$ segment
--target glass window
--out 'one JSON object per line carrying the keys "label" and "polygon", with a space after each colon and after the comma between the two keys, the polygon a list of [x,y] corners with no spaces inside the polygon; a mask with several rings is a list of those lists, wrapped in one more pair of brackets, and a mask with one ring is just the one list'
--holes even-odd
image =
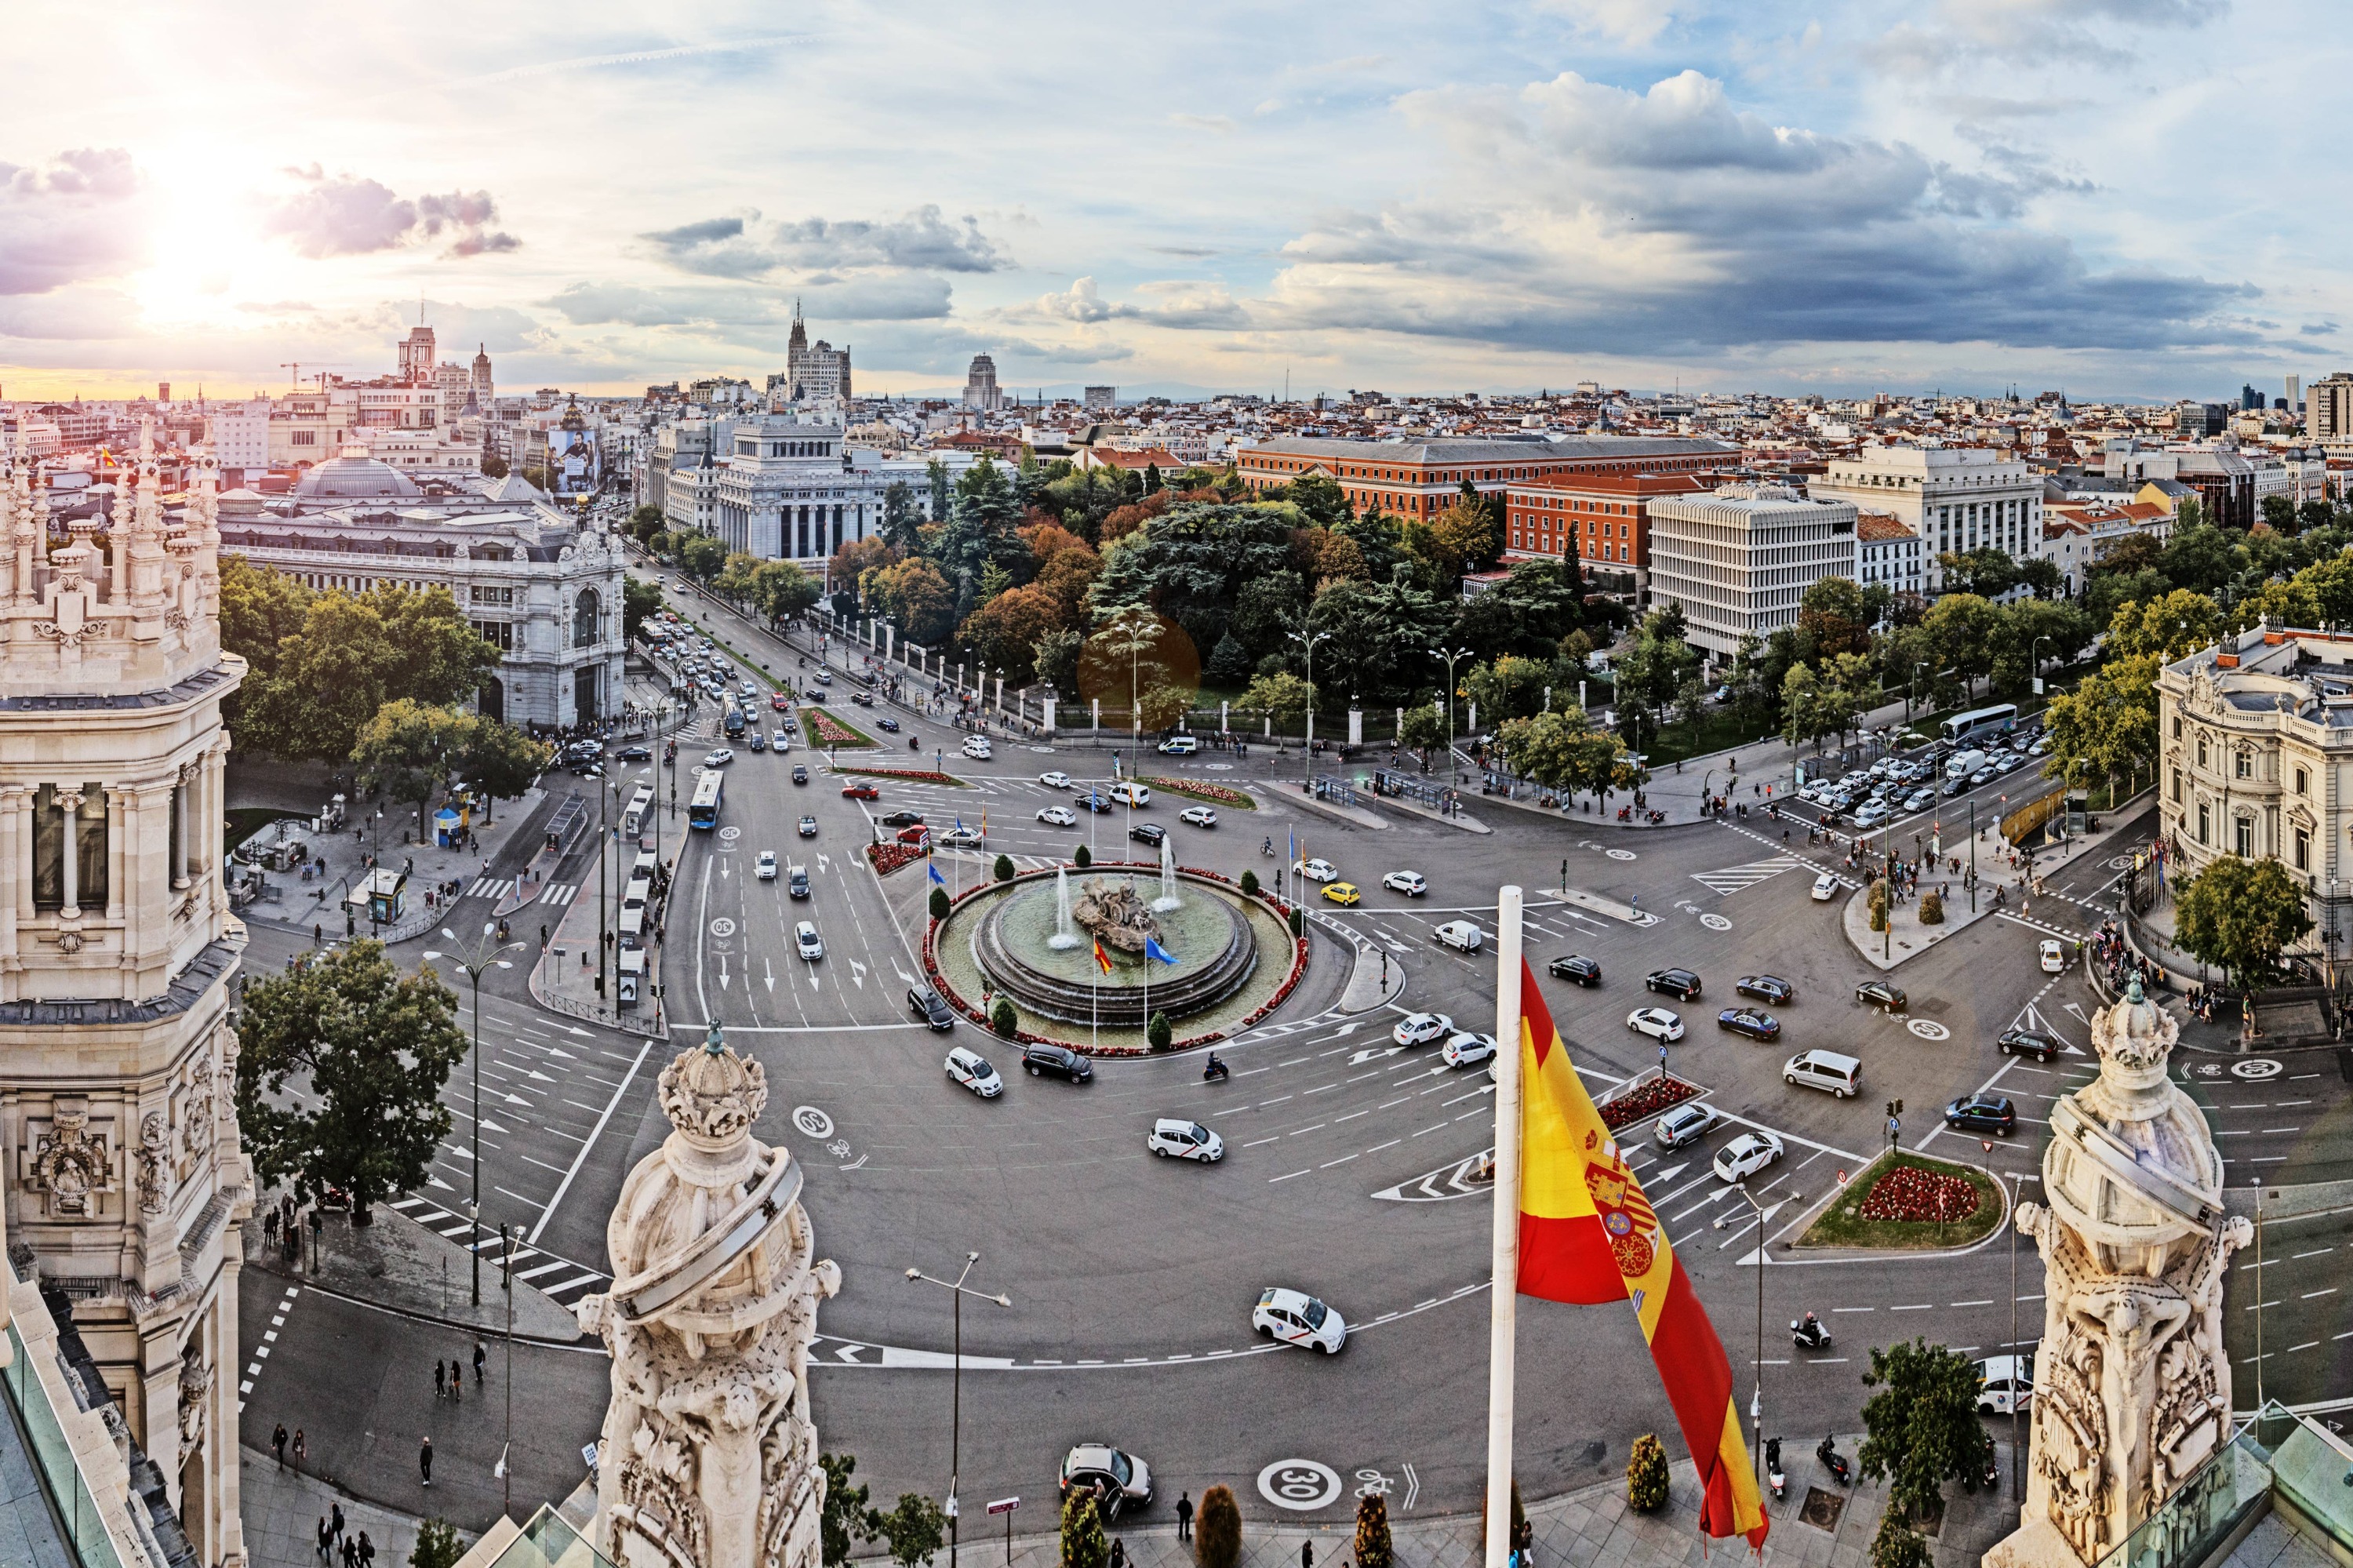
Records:
{"label": "glass window", "polygon": [[2295,771],[2295,792],[2300,795],[2307,793],[2307,771],[2299,766]]}
{"label": "glass window", "polygon": [[2201,802],[2198,808],[2198,821],[2197,834],[2198,842],[2202,845],[2210,842],[2210,821],[2209,807]]}
{"label": "glass window", "polygon": [[[95,782],[80,785],[75,835],[76,857],[75,900],[78,908],[103,907],[109,897],[108,810],[104,789]],[[36,909],[60,910],[65,903],[66,812],[58,785],[40,785],[35,799],[34,889]]]}
{"label": "glass window", "polygon": [[2244,779],[2253,776],[2252,757],[2249,752],[2242,750],[2234,753],[2234,772],[2236,777]]}
{"label": "glass window", "polygon": [[2298,871],[2308,870],[2309,832],[2300,828],[2295,831],[2294,838],[2294,864]]}
{"label": "glass window", "polygon": [[2249,818],[2234,818],[2234,853],[2242,858],[2253,856],[2253,822]]}

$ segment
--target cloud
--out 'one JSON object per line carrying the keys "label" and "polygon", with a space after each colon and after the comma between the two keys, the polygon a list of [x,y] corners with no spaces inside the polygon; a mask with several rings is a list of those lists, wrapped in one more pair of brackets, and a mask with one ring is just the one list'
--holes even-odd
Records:
{"label": "cloud", "polygon": [[1629,48],[1648,47],[1674,20],[1669,8],[1651,0],[1546,0],[1539,9],[1567,18],[1577,34]]}
{"label": "cloud", "polygon": [[2022,157],[1962,171],[1904,144],[1776,125],[1729,102],[1722,83],[1688,70],[1638,93],[1567,74],[1519,90],[1440,90],[1409,95],[1401,107],[1417,128],[1442,135],[1458,160],[1443,196],[1321,216],[1282,249],[1288,264],[1261,302],[1171,293],[1147,313],[1171,326],[1389,330],[1519,350],[1684,355],[1797,343],[1983,342],[2014,347],[2154,350],[2256,341],[2260,329],[2235,315],[2254,290],[2141,267],[2094,272],[2064,238],[2024,222],[2031,199],[2080,188]]}
{"label": "cloud", "polygon": [[2314,337],[2333,335],[2340,330],[2338,323],[2332,321],[2323,321],[2303,324],[2298,330],[2301,336]]}
{"label": "cloud", "polygon": [[2063,65],[2074,71],[2089,66],[2115,68],[2130,62],[2132,54],[2116,41],[2128,27],[2197,27],[2217,9],[2192,0],[1938,0],[1927,23],[1902,22],[1862,51],[1869,63],[1906,75],[1924,78],[1962,64],[1983,61],[2024,65]]}
{"label": "cloud", "polygon": [[1223,115],[1206,115],[1189,112],[1177,112],[1170,114],[1169,119],[1173,124],[1190,129],[1207,131],[1220,134],[1231,134],[1239,129],[1238,124],[1231,117]]}
{"label": "cloud", "polygon": [[764,222],[758,214],[710,219],[639,235],[661,259],[684,270],[713,277],[760,278],[785,269],[892,268],[959,273],[987,273],[1013,265],[1000,245],[983,233],[975,217],[948,220],[936,205],[925,205],[887,220],[808,218]]}
{"label": "cloud", "polygon": [[[751,333],[765,343],[767,329],[789,326],[793,301],[776,290],[717,286],[656,287],[583,282],[569,286],[543,302],[573,324],[684,329],[727,335]],[[809,315],[829,323],[916,321],[945,318],[950,313],[951,291],[939,277],[907,273],[843,277],[803,284],[799,296]]]}
{"label": "cloud", "polygon": [[44,169],[0,162],[0,296],[43,294],[79,281],[119,276],[135,270],[147,256],[147,222],[141,207],[147,191],[129,153],[120,149],[83,149],[60,154]]}
{"label": "cloud", "polygon": [[396,249],[448,237],[448,256],[458,258],[512,251],[522,243],[510,234],[491,228],[497,216],[495,200],[488,191],[457,192],[405,199],[376,180],[343,175],[329,178],[315,163],[307,169],[291,167],[284,170],[304,187],[273,203],[263,217],[263,232],[290,239],[298,253],[315,260]]}
{"label": "cloud", "polygon": [[1066,291],[1046,293],[1033,302],[1037,313],[1081,323],[1099,323],[1116,316],[1136,314],[1132,307],[1117,305],[1102,299],[1095,279],[1089,276],[1076,279]]}

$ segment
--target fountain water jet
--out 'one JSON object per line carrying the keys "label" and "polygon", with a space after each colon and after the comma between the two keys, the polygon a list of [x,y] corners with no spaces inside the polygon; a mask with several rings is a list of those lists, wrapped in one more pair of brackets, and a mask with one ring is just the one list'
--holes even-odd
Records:
{"label": "fountain water jet", "polygon": [[1072,929],[1071,903],[1067,867],[1058,867],[1056,874],[1056,930],[1048,939],[1049,948],[1058,950],[1069,950],[1081,945],[1081,938]]}
{"label": "fountain water jet", "polygon": [[1178,907],[1181,902],[1176,894],[1176,880],[1174,863],[1172,841],[1164,838],[1160,845],[1160,895],[1150,903],[1150,908],[1155,913],[1166,913]]}

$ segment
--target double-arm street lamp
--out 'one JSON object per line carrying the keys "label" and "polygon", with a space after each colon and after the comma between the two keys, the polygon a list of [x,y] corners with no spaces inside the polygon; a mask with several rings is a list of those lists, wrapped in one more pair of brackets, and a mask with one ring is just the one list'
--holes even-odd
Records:
{"label": "double-arm street lamp", "polygon": [[[428,950],[422,956],[428,961],[448,960],[466,972],[471,983],[472,1012],[471,1076],[472,1080],[471,1150],[470,1154],[471,1191],[469,1217],[472,1229],[469,1248],[472,1257],[471,1304],[480,1305],[480,986],[482,975],[491,969],[511,969],[512,963],[499,955],[524,945],[521,942],[497,943],[495,923],[486,922],[471,953]],[[439,933],[454,948],[459,940],[447,926]]]}
{"label": "double-arm street lamp", "polygon": [[976,1251],[966,1253],[963,1270],[955,1281],[931,1277],[912,1266],[905,1273],[911,1282],[927,1283],[951,1291],[954,1306],[954,1321],[952,1394],[951,1473],[945,1509],[950,1531],[951,1568],[955,1568],[957,1561],[958,1489],[960,1459],[961,1301],[966,1296],[1004,1308],[1011,1308],[1010,1296],[1003,1293],[992,1296],[970,1287],[965,1283],[982,1255]]}
{"label": "double-arm street lamp", "polygon": [[[1765,1211],[1744,1181],[1735,1184],[1734,1190],[1754,1212],[1757,1231],[1756,1329],[1756,1345],[1750,1414],[1753,1429],[1754,1463],[1759,1474],[1760,1495],[1767,1483],[1763,1476],[1763,1439],[1761,1415],[1761,1383],[1764,1294],[1763,1285],[1767,1256],[1765,1251]],[[1729,1220],[1721,1218],[1714,1222],[1714,1228],[1725,1229]]]}
{"label": "double-arm street lamp", "polygon": [[1305,788],[1313,793],[1314,769],[1312,747],[1314,694],[1314,657],[1316,645],[1333,636],[1330,630],[1312,631],[1312,620],[1303,620],[1301,630],[1287,633],[1289,640],[1303,646],[1308,684],[1303,751],[1305,761]]}
{"label": "double-arm street lamp", "polygon": [[1472,650],[1466,649],[1433,649],[1430,651],[1430,657],[1444,661],[1447,668],[1446,700],[1447,730],[1445,746],[1454,783],[1461,781],[1459,768],[1454,764],[1454,749],[1452,744],[1454,734],[1453,705],[1455,691],[1454,671],[1457,662],[1472,656]]}

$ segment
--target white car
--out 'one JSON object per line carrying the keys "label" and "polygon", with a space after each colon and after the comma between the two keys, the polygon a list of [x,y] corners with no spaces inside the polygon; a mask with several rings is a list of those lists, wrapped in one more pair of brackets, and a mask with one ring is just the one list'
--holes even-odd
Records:
{"label": "white car", "polygon": [[1067,807],[1056,805],[1041,809],[1036,815],[1039,821],[1059,826],[1074,826],[1077,821],[1076,813]]}
{"label": "white car", "polygon": [[1196,805],[1182,810],[1179,815],[1180,821],[1201,828],[1215,828],[1218,819],[1214,810],[1205,805]]}
{"label": "white car", "polygon": [[1474,922],[1457,919],[1434,927],[1433,936],[1440,946],[1469,953],[1477,953],[1483,947],[1483,932]]}
{"label": "white car", "polygon": [[1854,823],[1857,828],[1867,829],[1877,827],[1889,820],[1891,813],[1884,805],[1873,802],[1864,804],[1854,812]]}
{"label": "white car", "polygon": [[1815,880],[1812,885],[1810,897],[1815,901],[1828,901],[1835,897],[1840,888],[1839,878],[1832,873],[1823,872]]}
{"label": "white car", "polygon": [[1456,1033],[1449,1039],[1440,1055],[1446,1066],[1458,1068],[1476,1065],[1491,1059],[1496,1054],[1497,1039],[1491,1033],[1464,1032]]}
{"label": "white car", "polygon": [[982,760],[993,760],[993,752],[989,742],[986,737],[977,736],[966,736],[961,748],[964,756],[969,758]]}
{"label": "white car", "polygon": [[1746,1131],[1729,1140],[1718,1152],[1711,1166],[1715,1174],[1726,1183],[1736,1183],[1778,1160],[1784,1152],[1781,1141],[1770,1132]]}
{"label": "white car", "polygon": [[1039,776],[1039,782],[1048,788],[1059,789],[1068,789],[1072,788],[1072,782],[1067,774],[1058,770],[1050,770]]}
{"label": "white car", "polygon": [[945,1072],[949,1078],[985,1098],[997,1097],[1004,1088],[1003,1080],[997,1071],[986,1059],[968,1048],[958,1046],[951,1049],[945,1059]]}
{"label": "white car", "polygon": [[1678,1041],[1684,1036],[1684,1025],[1673,1011],[1662,1008],[1641,1008],[1630,1012],[1627,1019],[1627,1026],[1637,1033],[1665,1042]]}
{"label": "white car", "polygon": [[795,939],[797,955],[805,961],[814,962],[824,958],[824,945],[813,923],[803,921],[797,924],[795,930]]}
{"label": "white car", "polygon": [[1317,1349],[1328,1354],[1336,1352],[1345,1341],[1346,1326],[1340,1315],[1318,1299],[1298,1291],[1281,1287],[1269,1287],[1261,1292],[1250,1319],[1253,1330],[1285,1342]]}
{"label": "white car", "polygon": [[1392,1037],[1395,1044],[1405,1046],[1416,1046],[1446,1037],[1455,1033],[1451,1017],[1442,1013],[1415,1012],[1401,1020],[1394,1028]]}
{"label": "white car", "polygon": [[1222,1158],[1224,1147],[1219,1135],[1198,1123],[1183,1118],[1164,1118],[1156,1119],[1153,1132],[1147,1137],[1147,1149],[1157,1157],[1187,1159],[1204,1162],[1216,1162]]}
{"label": "white car", "polygon": [[2033,1397],[2033,1361],[2030,1356],[2002,1355],[1982,1359],[1975,1363],[1979,1381],[1977,1407],[1980,1414],[2008,1414],[2015,1408],[2021,1411],[2031,1408]]}
{"label": "white car", "polygon": [[1111,785],[1106,792],[1111,800],[1138,808],[1148,807],[1151,798],[1151,791],[1147,786],[1130,780],[1123,780]]}
{"label": "white car", "polygon": [[1427,880],[1418,873],[1401,870],[1387,874],[1382,882],[1383,887],[1414,897],[1421,896],[1427,892]]}
{"label": "white car", "polygon": [[778,861],[775,851],[764,850],[758,853],[755,869],[758,879],[765,881],[775,880],[778,874]]}
{"label": "white car", "polygon": [[702,767],[706,768],[718,768],[733,762],[736,755],[733,749],[723,747],[710,752],[702,760]]}
{"label": "white car", "polygon": [[1307,880],[1321,884],[1338,880],[1339,874],[1335,866],[1320,857],[1294,863],[1293,871]]}
{"label": "white car", "polygon": [[2066,967],[2063,946],[2059,940],[2045,938],[2038,944],[2040,968],[2043,972],[2052,973],[2063,972]]}

